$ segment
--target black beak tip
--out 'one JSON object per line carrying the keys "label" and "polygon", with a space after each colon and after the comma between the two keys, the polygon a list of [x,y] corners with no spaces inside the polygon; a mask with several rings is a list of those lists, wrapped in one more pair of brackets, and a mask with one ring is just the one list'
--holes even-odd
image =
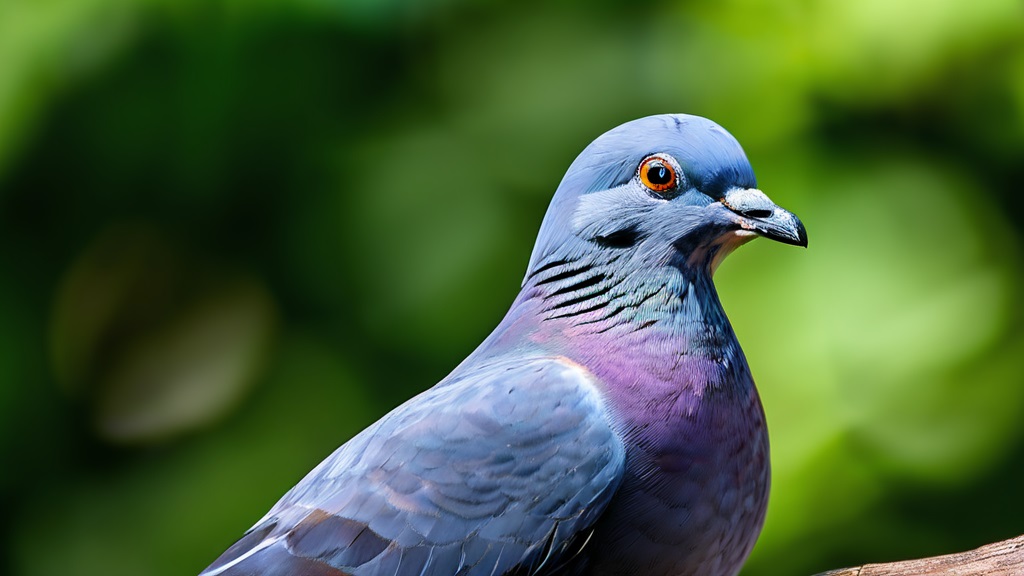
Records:
{"label": "black beak tip", "polygon": [[758,230],[762,236],[784,244],[798,246],[806,248],[808,245],[808,238],[806,230],[801,221],[789,212],[783,212],[784,216],[778,217],[771,220],[761,221]]}
{"label": "black beak tip", "polygon": [[798,218],[796,221],[796,235],[797,237],[794,245],[806,248],[808,247],[808,238],[806,230],[804,226]]}

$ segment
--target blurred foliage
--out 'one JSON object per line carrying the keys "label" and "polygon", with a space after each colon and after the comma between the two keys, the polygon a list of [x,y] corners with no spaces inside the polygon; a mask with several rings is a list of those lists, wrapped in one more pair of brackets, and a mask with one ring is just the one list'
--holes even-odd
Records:
{"label": "blurred foliage", "polygon": [[805,574],[838,566],[952,551],[1019,534],[1024,510],[1024,338],[1020,300],[1024,158],[1024,7],[1017,0],[931,1],[731,0],[657,3],[643,9],[624,3],[325,0],[2,0],[0,10],[0,443],[6,534],[0,569],[5,574],[162,575],[195,573],[222,551],[300,477],[346,438],[449,371],[490,331],[514,297],[547,201],[572,158],[599,133],[631,118],[667,111],[707,115],[743,142],[765,192],[805,220],[812,242],[806,253],[759,241],[730,257],[716,280],[762,390],[773,441],[773,495],[766,529],[744,574]]}

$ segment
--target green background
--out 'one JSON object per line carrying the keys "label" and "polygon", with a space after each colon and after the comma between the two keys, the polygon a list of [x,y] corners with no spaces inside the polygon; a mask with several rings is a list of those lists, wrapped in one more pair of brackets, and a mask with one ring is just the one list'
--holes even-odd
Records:
{"label": "green background", "polygon": [[671,3],[312,0],[0,0],[0,437],[1,573],[19,575],[192,575],[211,561],[334,447],[403,400],[442,378],[495,326],[516,293],[547,201],[571,160],[595,136],[624,121],[658,112],[686,112],[711,117],[743,142],[764,191],[803,218],[811,239],[806,252],[761,240],[738,251],[719,270],[716,281],[760,386],[770,424],[774,470],[768,523],[744,575],[804,574],[845,565],[951,552],[1024,533],[1024,338],[1021,301],[1024,158],[1024,6],[1017,0],[712,1]]}

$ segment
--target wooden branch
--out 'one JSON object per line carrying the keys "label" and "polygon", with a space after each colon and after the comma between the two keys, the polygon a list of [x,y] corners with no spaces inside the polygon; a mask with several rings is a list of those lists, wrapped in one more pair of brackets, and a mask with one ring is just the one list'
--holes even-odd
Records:
{"label": "wooden branch", "polygon": [[1024,574],[1024,535],[1012,539],[983,546],[971,551],[921,559],[880,564],[869,564],[858,567],[835,570],[820,574],[816,576],[936,576],[940,575],[973,576],[1019,576]]}

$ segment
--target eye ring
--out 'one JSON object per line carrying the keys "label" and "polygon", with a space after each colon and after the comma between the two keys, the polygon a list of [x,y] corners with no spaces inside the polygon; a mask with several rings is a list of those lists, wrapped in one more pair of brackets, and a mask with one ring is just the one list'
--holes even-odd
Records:
{"label": "eye ring", "polygon": [[646,157],[639,166],[637,174],[641,183],[652,192],[662,196],[666,195],[677,188],[679,179],[676,167],[673,162],[663,155],[657,154]]}

